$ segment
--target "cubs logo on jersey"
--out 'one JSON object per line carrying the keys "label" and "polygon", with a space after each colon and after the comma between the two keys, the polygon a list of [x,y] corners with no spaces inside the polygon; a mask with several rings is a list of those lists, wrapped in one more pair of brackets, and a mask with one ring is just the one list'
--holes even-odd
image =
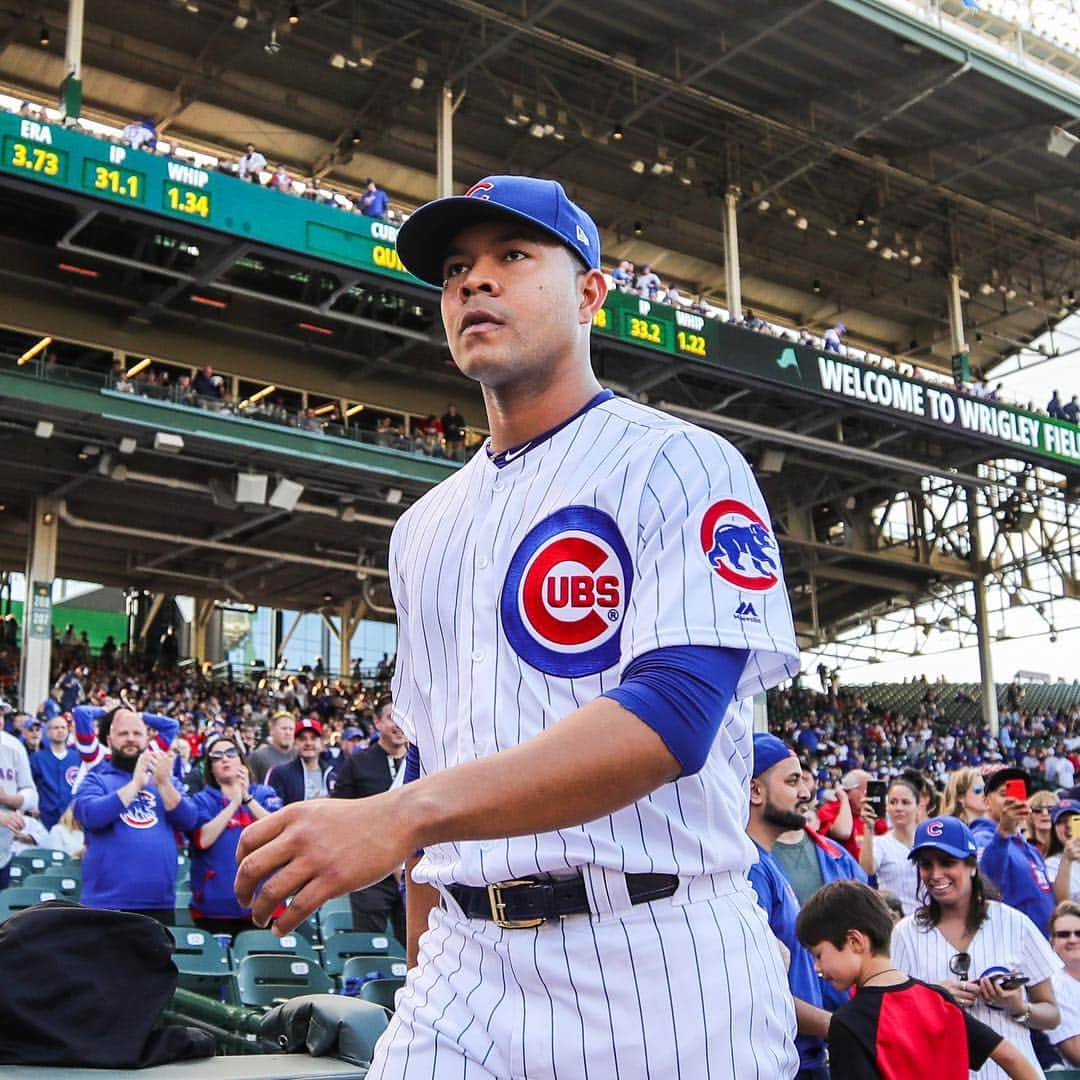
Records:
{"label": "cubs logo on jersey", "polygon": [[780,580],[780,560],[778,546],[769,528],[758,513],[744,503],[734,499],[724,499],[710,505],[702,519],[700,534],[701,547],[715,573],[736,588],[757,591],[772,589]]}
{"label": "cubs logo on jersey", "polygon": [[79,766],[74,765],[67,768],[64,775],[65,781],[69,787],[74,784],[79,772]]}
{"label": "cubs logo on jersey", "polygon": [[130,827],[138,829],[149,829],[156,825],[158,821],[156,810],[157,797],[151,792],[143,790],[136,797],[121,816],[121,820]]}
{"label": "cubs logo on jersey", "polygon": [[605,513],[589,506],[568,506],[545,518],[528,533],[513,554],[501,594],[501,614],[506,637],[517,654],[537,670],[561,677],[579,677],[598,673],[619,662],[621,630],[634,575],[629,552],[614,520]]}

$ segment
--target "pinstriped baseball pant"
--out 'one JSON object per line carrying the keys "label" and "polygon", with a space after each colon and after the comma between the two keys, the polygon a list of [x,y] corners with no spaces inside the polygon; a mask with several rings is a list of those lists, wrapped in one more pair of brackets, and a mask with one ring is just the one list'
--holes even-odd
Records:
{"label": "pinstriped baseball pant", "polygon": [[451,898],[435,911],[420,944],[420,959],[399,996],[395,1015],[377,1047],[368,1080],[442,1080],[446,1077],[506,1080],[640,1080],[789,1080],[798,1071],[794,1013],[781,956],[752,890],[741,876],[723,874],[684,880],[674,897],[631,907],[621,875],[587,868],[586,880],[597,916],[572,916],[531,929],[505,930],[486,921],[465,919]]}

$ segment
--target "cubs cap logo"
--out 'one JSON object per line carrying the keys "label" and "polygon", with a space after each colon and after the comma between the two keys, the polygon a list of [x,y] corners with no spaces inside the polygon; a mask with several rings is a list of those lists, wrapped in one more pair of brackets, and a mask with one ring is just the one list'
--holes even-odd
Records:
{"label": "cubs cap logo", "polygon": [[944,829],[944,825],[942,821],[938,820],[934,820],[929,822],[926,829],[926,833],[928,836],[936,838],[942,836]]}
{"label": "cubs cap logo", "polygon": [[159,822],[155,809],[157,798],[150,792],[144,789],[136,797],[121,816],[121,820],[130,827],[138,829],[148,829],[153,827]]}
{"label": "cubs cap logo", "polygon": [[472,197],[484,199],[488,199],[491,197],[486,193],[494,189],[494,184],[488,181],[483,180],[474,184],[464,193],[464,197]]}
{"label": "cubs cap logo", "polygon": [[703,515],[700,532],[700,543],[712,569],[728,583],[740,589],[763,591],[773,588],[780,580],[780,566],[779,549],[770,529],[755,510],[736,499],[724,499],[712,504]]}
{"label": "cubs cap logo", "polygon": [[530,665],[545,673],[567,678],[595,674],[616,665],[621,654],[620,637],[634,574],[629,552],[614,520],[608,514],[588,506],[569,506],[558,511],[534,526],[515,550],[502,590],[500,608],[505,634],[514,651]]}

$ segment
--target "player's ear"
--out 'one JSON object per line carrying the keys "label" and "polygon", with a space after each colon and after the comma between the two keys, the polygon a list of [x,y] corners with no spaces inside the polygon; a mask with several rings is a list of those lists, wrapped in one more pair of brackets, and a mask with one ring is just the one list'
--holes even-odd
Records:
{"label": "player's ear", "polygon": [[607,281],[600,270],[590,269],[578,275],[579,305],[579,324],[591,326],[596,313],[602,308],[608,292]]}

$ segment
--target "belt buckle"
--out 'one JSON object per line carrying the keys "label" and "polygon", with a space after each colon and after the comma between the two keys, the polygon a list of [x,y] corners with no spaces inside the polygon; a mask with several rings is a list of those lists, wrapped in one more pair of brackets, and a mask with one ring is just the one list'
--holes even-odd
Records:
{"label": "belt buckle", "polygon": [[535,928],[539,926],[545,921],[542,917],[520,920],[506,919],[505,914],[505,902],[502,897],[502,891],[509,888],[535,885],[535,881],[527,879],[515,879],[489,884],[487,888],[488,897],[491,913],[491,920],[496,926],[506,929],[516,929]]}

